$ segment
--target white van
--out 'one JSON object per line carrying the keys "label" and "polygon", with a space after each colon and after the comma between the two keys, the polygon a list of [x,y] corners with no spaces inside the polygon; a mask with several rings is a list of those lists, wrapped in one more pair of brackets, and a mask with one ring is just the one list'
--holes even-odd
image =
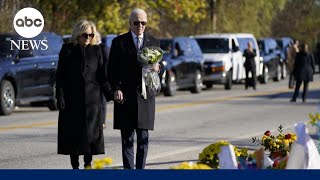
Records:
{"label": "white van", "polygon": [[239,82],[244,79],[244,70],[242,54],[239,50],[239,44],[235,34],[208,34],[206,35],[200,35],[194,36],[198,43],[203,53],[205,61],[204,64],[205,74],[203,78],[203,84],[208,88],[212,87],[213,84],[224,84],[226,89],[228,90],[232,88],[232,82]]}
{"label": "white van", "polygon": [[[239,43],[239,48],[242,53],[244,53],[244,51],[247,47],[248,42],[251,41],[253,46],[253,49],[256,53],[255,61],[256,65],[256,77],[259,77],[264,73],[262,72],[263,68],[263,62],[261,56],[260,58],[260,53],[258,44],[256,39],[253,34],[245,33],[238,33],[237,32],[236,37]],[[243,75],[245,78],[245,71],[242,72],[244,73]],[[244,60],[245,62],[245,58],[243,56]]]}

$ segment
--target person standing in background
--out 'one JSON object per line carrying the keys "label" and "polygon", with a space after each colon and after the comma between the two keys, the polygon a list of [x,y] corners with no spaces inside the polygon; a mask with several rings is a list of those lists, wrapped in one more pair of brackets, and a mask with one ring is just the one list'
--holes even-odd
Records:
{"label": "person standing in background", "polygon": [[302,102],[306,102],[307,95],[308,91],[308,86],[310,81],[313,81],[313,75],[315,71],[315,65],[313,55],[309,53],[307,44],[301,44],[299,53],[297,53],[293,70],[293,73],[296,81],[296,85],[294,93],[292,97],[291,102],[296,102],[296,98],[298,97],[300,87],[303,81],[304,84],[302,96]]}
{"label": "person standing in background", "polygon": [[293,43],[288,50],[287,55],[287,62],[288,70],[290,74],[289,79],[289,89],[293,89],[294,87],[294,83],[295,81],[293,72],[295,60],[296,55],[299,51],[299,41],[295,39],[293,42]]}
{"label": "person standing in background", "polygon": [[[256,65],[254,57],[255,59],[256,54],[253,49],[252,43],[250,40],[247,45],[247,49],[244,52],[243,56],[245,57],[245,61],[244,65],[246,74],[245,85],[245,89],[248,89],[249,86],[252,86],[255,91],[256,89]],[[251,75],[252,79],[249,78],[249,72],[251,72]]]}

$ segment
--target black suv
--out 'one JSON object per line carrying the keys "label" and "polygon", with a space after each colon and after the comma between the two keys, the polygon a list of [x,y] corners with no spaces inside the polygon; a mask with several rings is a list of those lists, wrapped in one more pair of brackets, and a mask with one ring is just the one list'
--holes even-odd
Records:
{"label": "black suv", "polygon": [[[29,105],[34,106],[46,106],[51,110],[56,110],[55,95],[55,76],[58,60],[58,55],[63,43],[62,37],[53,33],[42,33],[33,39],[25,39],[25,44],[22,43],[16,47],[11,40],[12,40],[17,44],[23,40],[20,36],[11,34],[0,34],[0,115],[7,115],[11,114],[15,106]],[[39,48],[32,48],[31,41],[39,44],[42,40],[46,40],[47,49],[42,43]],[[20,49],[24,48],[24,50],[18,50],[20,45]]]}
{"label": "black suv", "polygon": [[204,69],[204,60],[201,49],[195,39],[188,37],[178,37],[171,39],[160,39],[160,46],[165,52],[163,58],[161,62],[164,67],[166,71],[161,78],[161,82],[163,91],[165,96],[171,96],[175,95],[177,89],[189,89],[193,93],[200,93],[202,89],[202,80]]}
{"label": "black suv", "polygon": [[267,82],[271,77],[274,81],[278,81],[281,79],[282,75],[282,67],[283,63],[281,60],[280,50],[277,43],[275,39],[271,38],[266,38],[262,39],[259,39],[258,42],[260,53],[260,55],[263,59],[263,67],[262,74],[259,79],[261,83],[267,83]]}

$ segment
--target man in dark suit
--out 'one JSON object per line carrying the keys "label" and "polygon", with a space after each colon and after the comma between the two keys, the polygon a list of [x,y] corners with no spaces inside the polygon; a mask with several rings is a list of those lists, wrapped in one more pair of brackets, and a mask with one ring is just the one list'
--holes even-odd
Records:
{"label": "man in dark suit", "polygon": [[[138,50],[144,47],[159,46],[159,41],[155,38],[145,33],[144,33],[147,22],[147,15],[145,11],[141,9],[134,9],[129,18],[130,31],[117,37],[113,40],[110,52],[108,68],[109,80],[115,92],[114,95],[115,100],[114,109],[114,129],[121,129],[122,149],[123,165],[125,169],[134,169],[134,151],[133,147],[135,132],[137,135],[137,144],[136,165],[136,169],[144,169],[148,150],[148,143],[149,139],[148,130],[154,130],[155,110],[155,95],[147,87],[147,97],[145,100],[142,95],[142,67],[137,60],[137,54]],[[151,70],[160,73],[160,65],[156,64]]]}

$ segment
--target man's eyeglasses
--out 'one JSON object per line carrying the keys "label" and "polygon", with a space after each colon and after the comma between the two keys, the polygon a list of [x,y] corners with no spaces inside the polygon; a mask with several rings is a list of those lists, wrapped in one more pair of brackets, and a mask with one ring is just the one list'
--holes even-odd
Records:
{"label": "man's eyeglasses", "polygon": [[142,22],[136,21],[132,23],[136,26],[137,26],[141,23],[142,26],[146,26],[147,24],[147,22],[145,21],[140,21]]}
{"label": "man's eyeglasses", "polygon": [[94,36],[93,32],[92,34],[83,33],[81,36],[84,38],[88,39],[89,38],[93,38]]}

